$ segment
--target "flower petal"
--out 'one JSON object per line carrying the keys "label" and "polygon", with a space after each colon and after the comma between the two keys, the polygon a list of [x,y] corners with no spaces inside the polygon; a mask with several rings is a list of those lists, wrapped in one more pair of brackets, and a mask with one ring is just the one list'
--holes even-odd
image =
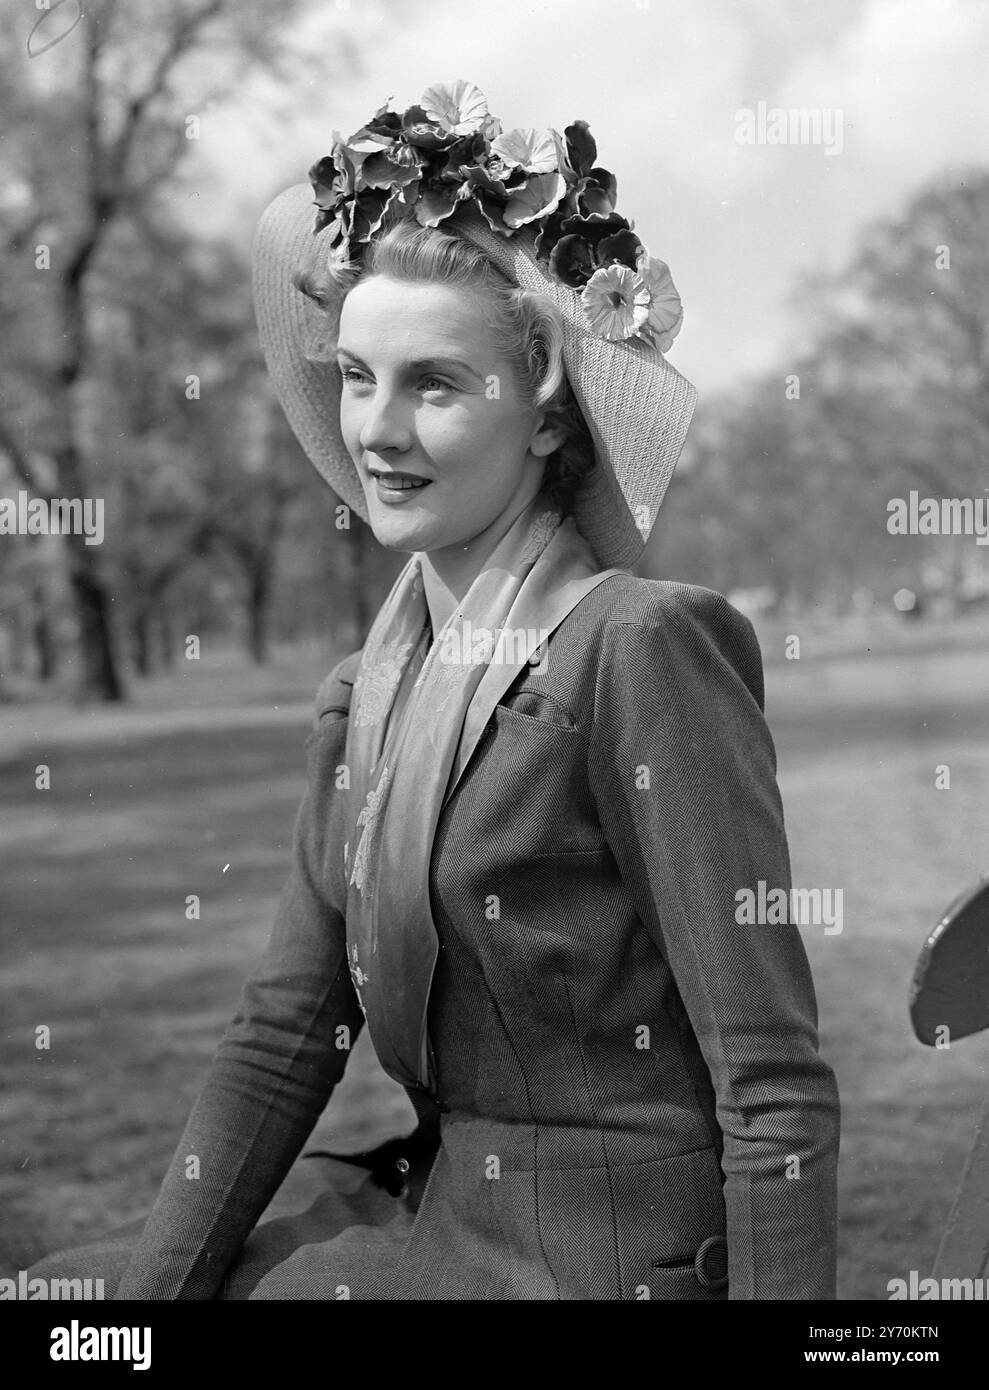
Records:
{"label": "flower petal", "polygon": [[564,234],[576,233],[595,244],[604,237],[620,231],[630,229],[630,224],[625,218],[614,212],[604,214],[592,214],[572,216],[563,221],[562,230]]}
{"label": "flower petal", "polygon": [[489,113],[486,97],[475,84],[460,79],[452,84],[437,84],[427,89],[420,101],[428,119],[435,121],[442,129],[459,134],[470,134],[480,129]]}
{"label": "flower petal", "polygon": [[366,243],[380,229],[388,209],[397,196],[398,189],[385,190],[367,189],[358,194],[354,203],[353,227],[350,239],[359,243]]}
{"label": "flower petal", "polygon": [[419,198],[415,206],[416,219],[422,226],[435,227],[451,215],[460,197],[460,190],[464,185],[431,185],[422,187]]}
{"label": "flower petal", "polygon": [[605,265],[612,261],[617,261],[633,270],[638,269],[638,255],[641,249],[641,244],[637,235],[629,230],[621,230],[600,239],[597,245],[597,254],[600,263]]}
{"label": "flower petal", "polygon": [[650,294],[649,325],[657,336],[657,344],[663,352],[668,350],[682,325],[683,317],[683,305],[675,286],[667,264],[659,259],[650,257],[647,252],[641,259],[638,270]]}
{"label": "flower petal", "polygon": [[548,267],[551,274],[557,279],[573,288],[582,288],[595,272],[595,264],[591,246],[580,236],[571,234],[560,238],[550,252]]}
{"label": "flower petal", "polygon": [[513,235],[513,229],[506,226],[504,219],[504,200],[499,200],[491,195],[485,188],[475,186],[472,191],[473,200],[488,224],[491,230],[505,237]]}
{"label": "flower petal", "polygon": [[504,219],[507,226],[515,229],[553,212],[566,190],[565,181],[559,173],[534,174],[524,186],[513,191],[504,210]]}
{"label": "flower petal", "polygon": [[564,135],[566,140],[568,157],[573,168],[579,176],[588,173],[597,157],[597,148],[586,121],[578,120],[565,128]]}
{"label": "flower petal", "polygon": [[363,162],[361,170],[362,183],[365,187],[380,188],[395,186],[400,187],[419,179],[421,162],[410,147],[400,142],[395,142],[390,148],[368,156]]}
{"label": "flower petal", "polygon": [[532,173],[550,173],[559,171],[560,153],[559,136],[551,129],[516,128],[498,137],[491,142],[491,153],[497,156],[509,167],[519,166]]}
{"label": "flower petal", "polygon": [[585,286],[581,294],[581,300],[592,331],[609,340],[623,340],[636,335],[647,322],[649,310],[649,292],[641,276],[626,266],[615,264],[597,270]]}

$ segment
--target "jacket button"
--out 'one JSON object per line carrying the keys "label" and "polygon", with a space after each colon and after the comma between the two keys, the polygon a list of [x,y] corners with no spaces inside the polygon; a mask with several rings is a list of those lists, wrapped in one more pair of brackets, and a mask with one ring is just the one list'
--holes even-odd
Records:
{"label": "jacket button", "polygon": [[728,1259],[727,1242],[723,1236],[711,1236],[704,1240],[697,1252],[694,1264],[695,1276],[702,1287],[713,1291],[723,1289],[728,1284]]}
{"label": "jacket button", "polygon": [[409,1162],[405,1157],[401,1157],[396,1160],[395,1165],[398,1171],[403,1174],[408,1173],[410,1166]]}

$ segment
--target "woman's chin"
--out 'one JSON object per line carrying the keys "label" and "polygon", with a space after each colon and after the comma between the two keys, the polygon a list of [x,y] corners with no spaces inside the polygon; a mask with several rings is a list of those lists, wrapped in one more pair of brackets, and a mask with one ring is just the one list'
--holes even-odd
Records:
{"label": "woman's chin", "polygon": [[381,515],[381,509],[375,508],[370,513],[371,529],[379,543],[385,548],[410,552],[431,549],[437,530],[435,517],[424,513],[417,517],[407,512],[401,516]]}

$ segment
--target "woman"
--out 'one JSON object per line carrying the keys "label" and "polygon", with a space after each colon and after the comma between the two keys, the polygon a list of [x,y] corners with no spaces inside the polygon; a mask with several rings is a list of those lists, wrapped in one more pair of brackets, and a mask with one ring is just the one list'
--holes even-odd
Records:
{"label": "woman", "polygon": [[[662,357],[681,323],[670,275],[614,210],[615,188],[582,121],[564,132],[502,131],[475,87],[431,88],[404,116],[385,109],[309,172],[319,210],[313,236],[310,187],[288,189],[265,212],[255,246],[255,299],[268,365],[293,428],[316,467],[387,548],[411,553],[361,650],[337,665],[319,692],[290,874],[266,957],[247,984],[146,1225],[33,1270],[101,1267],[117,1298],[833,1299],[838,1105],[833,1075],[818,1054],[814,989],[796,925],[739,926],[734,911],[740,889],[789,886],[789,862],[756,639],[749,623],[713,591],[632,576],[684,441],[694,390]],[[371,1175],[333,1183],[306,1213],[257,1224],[331,1096],[365,1020],[382,1067],[405,1086],[421,1121],[414,1137],[370,1156]]]}

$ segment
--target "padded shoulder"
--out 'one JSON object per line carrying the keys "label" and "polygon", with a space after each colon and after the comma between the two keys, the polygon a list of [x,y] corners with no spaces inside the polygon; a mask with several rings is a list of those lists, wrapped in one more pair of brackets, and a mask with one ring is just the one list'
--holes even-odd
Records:
{"label": "padded shoulder", "polygon": [[616,636],[621,628],[631,626],[654,632],[664,651],[677,653],[678,664],[685,669],[694,663],[699,670],[711,672],[718,663],[727,661],[741,677],[763,710],[765,696],[761,649],[752,623],[719,592],[700,586],[677,581],[645,579],[629,575],[623,584],[615,586],[614,600],[605,619],[605,632]]}
{"label": "padded shoulder", "polygon": [[333,719],[345,718],[349,713],[352,691],[363,649],[359,649],[341,660],[324,679],[320,686],[315,699],[313,722],[316,728],[324,718]]}
{"label": "padded shoulder", "polygon": [[707,625],[731,631],[750,628],[749,620],[719,592],[702,586],[671,580],[648,579],[628,575],[612,614],[612,621],[649,623],[680,614],[691,617]]}

